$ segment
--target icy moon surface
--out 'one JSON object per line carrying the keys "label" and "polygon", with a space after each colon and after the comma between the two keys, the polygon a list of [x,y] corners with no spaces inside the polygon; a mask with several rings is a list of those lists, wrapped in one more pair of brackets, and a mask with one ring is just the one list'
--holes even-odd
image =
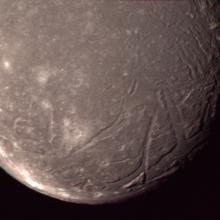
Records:
{"label": "icy moon surface", "polygon": [[4,170],[26,185],[40,192],[59,199],[79,203],[103,203],[124,199],[147,191],[175,172],[190,158],[207,143],[210,127],[216,115],[216,106],[219,90],[218,74],[220,69],[219,49],[220,44],[219,17],[218,19],[219,4],[214,0],[159,0],[155,1],[89,0],[0,0],[0,164]]}

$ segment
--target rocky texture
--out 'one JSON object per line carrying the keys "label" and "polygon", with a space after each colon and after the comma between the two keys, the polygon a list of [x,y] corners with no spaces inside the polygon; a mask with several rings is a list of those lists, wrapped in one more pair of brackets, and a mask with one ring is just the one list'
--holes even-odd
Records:
{"label": "rocky texture", "polygon": [[46,0],[0,0],[0,159],[2,168],[31,188],[60,199],[81,203],[103,203],[127,198],[149,190],[178,169],[199,149],[207,143],[211,124],[216,115],[216,106],[218,95],[218,73],[220,68],[219,53],[219,38],[218,1],[205,0],[185,1],[160,1],[80,0]]}

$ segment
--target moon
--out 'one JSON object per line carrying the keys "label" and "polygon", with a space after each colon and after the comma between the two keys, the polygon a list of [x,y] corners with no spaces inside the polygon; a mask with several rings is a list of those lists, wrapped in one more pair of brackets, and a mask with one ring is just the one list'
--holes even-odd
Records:
{"label": "moon", "polygon": [[211,124],[215,120],[219,89],[218,74],[220,70],[219,48],[220,44],[218,11],[219,5],[217,0],[174,1],[162,0],[155,1],[87,0],[66,1],[62,0],[0,0],[0,167],[19,181],[32,189],[55,198],[75,203],[97,204],[120,201],[150,191],[182,167],[196,152],[204,147],[208,141]]}

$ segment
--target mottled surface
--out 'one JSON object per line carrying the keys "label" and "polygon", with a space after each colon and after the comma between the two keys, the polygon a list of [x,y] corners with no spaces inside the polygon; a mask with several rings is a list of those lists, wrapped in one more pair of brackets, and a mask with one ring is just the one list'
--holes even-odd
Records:
{"label": "mottled surface", "polygon": [[217,73],[220,69],[219,52],[219,24],[216,16],[217,2],[209,0],[181,1],[167,1],[73,0],[0,0],[0,159],[2,168],[27,185],[41,192],[64,200],[83,203],[99,203],[121,199],[149,190],[161,180],[174,172],[191,156],[206,143],[211,123],[215,117],[218,87]]}

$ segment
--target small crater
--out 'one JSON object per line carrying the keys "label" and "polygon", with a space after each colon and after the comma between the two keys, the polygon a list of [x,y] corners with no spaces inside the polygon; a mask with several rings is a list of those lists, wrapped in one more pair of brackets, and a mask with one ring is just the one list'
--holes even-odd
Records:
{"label": "small crater", "polygon": [[47,100],[46,99],[44,100],[40,103],[41,107],[45,110],[49,110],[53,108],[51,103]]}
{"label": "small crater", "polygon": [[43,65],[41,66],[37,66],[32,69],[33,77],[36,81],[38,85],[43,87],[47,85],[48,82],[50,77],[56,74],[56,71],[52,69],[51,68],[49,65]]}

